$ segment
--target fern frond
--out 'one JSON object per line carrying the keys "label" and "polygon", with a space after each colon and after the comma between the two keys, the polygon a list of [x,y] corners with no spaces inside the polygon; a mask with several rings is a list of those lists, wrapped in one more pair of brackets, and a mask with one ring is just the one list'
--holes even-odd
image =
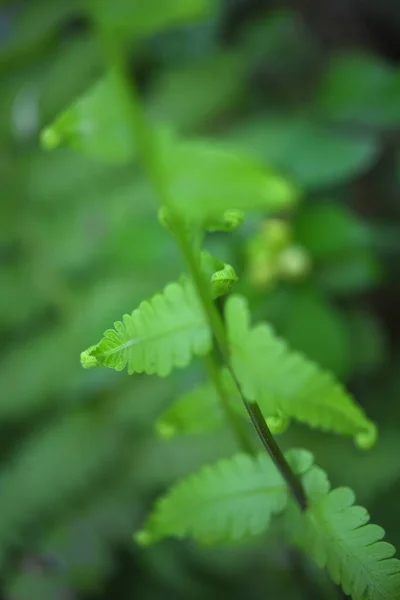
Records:
{"label": "fern frond", "polygon": [[192,355],[205,355],[211,348],[211,334],[207,321],[192,285],[188,280],[182,279],[181,283],[172,283],[167,285],[162,293],[156,294],[152,299],[145,301],[130,315],[124,315],[123,322],[114,322],[114,328],[106,331],[102,340],[96,345],[89,348],[80,355],[83,367],[105,366],[120,370],[127,366],[129,374],[145,372],[163,377],[169,374],[174,367],[184,367],[188,365]]}
{"label": "fern frond", "polygon": [[[219,398],[217,390],[212,382],[208,381],[195,387],[175,400],[159,418],[156,424],[157,431],[161,437],[170,438],[179,435],[193,435],[216,431],[226,426],[226,417]],[[223,369],[220,374],[220,380],[228,400],[236,411],[246,417],[244,408],[233,381],[228,371]]]}
{"label": "fern frond", "polygon": [[[285,508],[288,495],[286,484],[268,456],[263,453],[255,457],[240,454],[228,459],[223,459],[213,465],[204,467],[198,472],[177,484],[163,497],[157,503],[143,530],[136,535],[137,542],[144,544],[150,544],[164,537],[171,536],[181,537],[190,536],[205,544],[237,541],[251,535],[259,535],[267,529],[272,515],[280,512]],[[294,450],[288,453],[288,459],[297,473],[303,473],[311,466],[312,458],[310,453],[304,450]]]}
{"label": "fern frond", "polygon": [[393,557],[395,549],[392,545],[382,540],[385,532],[381,527],[369,523],[369,515],[365,508],[354,505],[355,496],[350,488],[337,488],[331,491],[325,472],[317,467],[313,467],[302,477],[310,505],[308,509],[303,515],[292,505],[289,523],[292,537],[296,544],[306,551],[319,566],[327,569],[333,581],[355,600],[398,600],[400,596],[400,561]]}
{"label": "fern frond", "polygon": [[259,403],[266,417],[272,416],[280,412],[284,415],[294,418],[311,426],[333,431],[340,434],[354,436],[360,446],[367,447],[375,442],[376,429],[374,424],[368,420],[361,408],[333,377],[309,360],[297,353],[289,350],[284,342],[277,338],[270,327],[264,323],[251,328],[248,308],[244,298],[236,296],[228,299],[226,307],[226,317],[233,367],[248,399]]}

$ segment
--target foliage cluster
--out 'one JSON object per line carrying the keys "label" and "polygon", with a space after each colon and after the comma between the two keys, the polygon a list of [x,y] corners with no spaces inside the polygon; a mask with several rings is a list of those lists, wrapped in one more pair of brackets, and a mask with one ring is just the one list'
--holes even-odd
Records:
{"label": "foliage cluster", "polygon": [[[400,123],[400,81],[398,71],[375,56],[357,51],[337,54],[304,101],[272,84],[269,101],[249,77],[260,64],[274,65],[284,49],[289,65],[307,68],[317,53],[294,13],[267,14],[236,29],[234,44],[225,41],[220,29],[230,10],[198,0],[138,3],[103,0],[95,4],[101,44],[86,23],[58,35],[65,24],[90,13],[78,2],[38,2],[14,16],[16,31],[2,49],[2,130],[1,165],[9,201],[2,205],[1,253],[4,258],[1,330],[4,339],[0,369],[4,389],[0,409],[4,434],[0,526],[0,555],[7,598],[48,599],[66,590],[94,591],[112,570],[114,544],[130,548],[129,562],[146,561],[139,583],[141,597],[212,593],[213,561],[220,560],[219,576],[235,564],[243,581],[255,552],[261,574],[285,539],[306,552],[355,598],[398,598],[400,571],[380,528],[373,525],[348,488],[331,488],[324,470],[314,465],[314,457],[328,471],[336,486],[352,485],[361,501],[382,503],[386,488],[396,489],[398,440],[390,425],[396,408],[382,401],[396,383],[396,359],[388,361],[389,343],[369,295],[383,288],[395,271],[389,260],[398,252],[396,228],[363,218],[352,209],[353,189],[381,163],[386,136]],[[239,454],[228,424],[250,436],[243,406],[230,367],[249,403],[258,403],[307,493],[308,509],[300,513],[289,493],[286,483],[263,451]],[[192,536],[202,542],[236,542],[257,535],[261,539],[224,555],[191,548],[191,563],[211,576],[193,582],[179,546],[141,550],[131,542],[131,532],[142,526],[150,497],[180,479],[158,503],[136,540],[146,544],[166,536]],[[230,360],[223,369],[212,351],[215,334],[200,294],[223,306]],[[300,566],[307,597],[334,597],[335,589],[306,562]],[[377,431],[366,412],[381,425],[378,446],[364,455],[337,437],[314,434],[289,420],[354,438],[359,447],[370,447]],[[300,598],[297,572],[290,578],[277,576],[268,582],[272,594]],[[132,53],[143,104],[129,97],[125,88],[124,59]],[[84,347],[83,366],[103,365],[138,373],[171,377],[163,380],[139,375],[130,378],[102,369],[80,371],[76,358]],[[201,294],[192,273],[175,248],[173,235],[195,259],[199,281],[208,282]],[[395,213],[399,174],[393,170],[385,197],[389,214]],[[126,313],[95,347],[90,345],[102,329]],[[351,385],[363,408],[328,372]],[[162,590],[145,573],[161,572]],[[104,76],[101,46],[111,64]],[[37,151],[39,130],[43,145],[55,152]],[[144,177],[138,159],[145,162],[151,178]],[[289,556],[281,571],[295,571]],[[162,207],[157,224],[155,205],[161,199]],[[162,442],[152,436],[154,421]],[[123,52],[112,43],[123,42]]]}

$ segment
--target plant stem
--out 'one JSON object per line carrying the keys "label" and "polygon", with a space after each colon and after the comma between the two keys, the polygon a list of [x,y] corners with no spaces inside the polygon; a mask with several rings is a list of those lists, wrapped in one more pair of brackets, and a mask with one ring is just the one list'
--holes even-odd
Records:
{"label": "plant stem", "polygon": [[221,375],[213,352],[205,357],[205,362],[209,378],[213,383],[218,395],[223,411],[230,426],[234,433],[239,445],[244,452],[248,454],[254,454],[254,450],[242,426],[240,419],[232,407],[228,396],[221,380]]}
{"label": "plant stem", "polygon": [[[113,79],[124,107],[124,114],[132,134],[132,140],[136,146],[150,182],[162,204],[171,207],[169,187],[163,166],[160,162],[154,142],[154,130],[148,122],[126,64],[124,53],[120,43],[112,34],[108,34],[96,18],[96,0],[88,0],[88,5],[109,69],[110,75]],[[273,436],[257,403],[247,401],[230,363],[230,352],[224,324],[216,306],[210,294],[208,286],[185,230],[183,223],[178,219],[174,220],[174,231],[176,239],[185,260],[222,357],[233,379],[254,427],[260,439],[288,486],[293,496],[303,511],[307,507],[306,496],[300,480],[293,471]]]}
{"label": "plant stem", "polygon": [[230,353],[224,325],[217,309],[208,291],[208,287],[195,256],[183,230],[176,229],[175,234],[182,252],[184,256],[193,280],[209,320],[211,328],[214,334],[223,359],[234,381],[253,425],[260,439],[280,473],[285,480],[293,496],[303,511],[307,505],[306,496],[301,482],[290,466],[270,430],[259,406],[256,402],[250,402],[245,398],[240,384],[230,364]]}

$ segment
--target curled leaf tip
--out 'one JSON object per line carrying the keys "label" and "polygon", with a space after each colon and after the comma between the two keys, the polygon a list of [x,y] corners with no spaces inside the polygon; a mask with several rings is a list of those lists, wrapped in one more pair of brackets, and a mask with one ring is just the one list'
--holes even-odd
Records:
{"label": "curled leaf tip", "polygon": [[242,210],[234,209],[227,209],[219,219],[215,219],[206,223],[206,229],[211,232],[218,231],[222,231],[231,232],[235,230],[243,223],[245,216],[244,212]]}
{"label": "curled leaf tip", "polygon": [[238,278],[234,269],[231,265],[227,264],[226,263],[222,269],[214,273],[211,277],[211,288],[212,294],[214,299],[219,297],[230,292],[233,286],[238,279]]}
{"label": "curled leaf tip", "polygon": [[47,150],[52,150],[59,146],[61,142],[61,138],[54,128],[49,127],[41,131],[40,138],[40,142],[42,147]]}
{"label": "curled leaf tip", "polygon": [[371,423],[368,429],[365,431],[356,435],[355,442],[358,447],[363,450],[368,450],[376,444],[378,436],[378,431],[376,425],[373,423]]}
{"label": "curled leaf tip", "polygon": [[148,531],[144,530],[140,530],[140,531],[136,533],[133,537],[135,542],[139,544],[141,546],[148,546],[152,544],[153,542],[153,538],[151,534]]}
{"label": "curled leaf tip", "polygon": [[96,358],[92,353],[96,346],[91,346],[86,350],[81,353],[80,357],[81,365],[85,368],[87,369],[95,367],[99,364]]}
{"label": "curled leaf tip", "polygon": [[268,427],[270,428],[271,432],[275,434],[279,434],[285,432],[289,426],[290,422],[289,418],[283,415],[276,415],[268,418],[267,421]]}

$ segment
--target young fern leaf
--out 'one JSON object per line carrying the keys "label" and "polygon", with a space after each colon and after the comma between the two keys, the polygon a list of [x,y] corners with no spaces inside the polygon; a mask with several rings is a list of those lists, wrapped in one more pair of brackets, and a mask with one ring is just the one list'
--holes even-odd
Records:
{"label": "young fern leaf", "polygon": [[211,332],[206,319],[191,282],[182,278],[181,282],[168,284],[163,292],[144,302],[130,315],[124,315],[123,322],[114,322],[114,328],[106,331],[102,340],[96,345],[92,346],[81,354],[82,365],[86,368],[105,366],[120,370],[127,366],[129,374],[138,373],[156,374],[162,377],[167,376],[175,366],[181,368],[188,365],[193,355],[205,355],[211,350]]}
{"label": "young fern leaf", "polygon": [[[227,426],[226,417],[216,389],[213,383],[210,381],[199,385],[181,396],[160,416],[156,424],[157,431],[161,437],[169,438],[179,435],[193,435],[220,430]],[[221,384],[225,390],[226,396],[234,409],[244,417],[247,417],[243,404],[228,370],[223,369],[220,374]]]}
{"label": "young fern leaf", "polygon": [[207,252],[203,251],[201,254],[201,266],[204,273],[207,277],[209,279],[211,292],[213,299],[220,297],[230,292],[238,278],[233,267],[229,264],[225,263]]}
{"label": "young fern leaf", "polygon": [[400,600],[400,561],[393,557],[395,549],[392,545],[382,540],[385,532],[381,527],[369,523],[369,515],[365,508],[354,505],[355,496],[350,488],[337,488],[331,491],[325,472],[317,467],[312,467],[302,478],[310,504],[306,512],[301,514],[295,505],[290,507],[288,523],[293,541],[307,553],[321,568],[325,567],[333,581],[355,600]]}
{"label": "young fern leaf", "polygon": [[376,427],[339,383],[335,382],[332,376],[298,353],[289,350],[284,342],[275,336],[271,328],[264,323],[251,328],[249,313],[246,301],[243,297],[235,296],[228,299],[225,312],[233,367],[246,395],[250,401],[257,401],[266,417],[272,416],[279,412],[288,417],[292,417],[311,426],[354,437],[359,446],[367,448],[376,441]]}
{"label": "young fern leaf", "polygon": [[[166,409],[158,419],[156,423],[156,429],[159,435],[166,440],[179,435],[195,435],[213,432],[220,430],[227,426],[226,415],[222,407],[221,400],[218,395],[218,391],[213,382],[209,381],[199,385],[177,398],[173,404]],[[225,397],[239,417],[248,420],[248,416],[235,384],[228,370],[222,368],[219,374],[222,387],[225,393]],[[272,433],[282,433],[288,426],[288,419],[282,415],[277,414],[267,419],[268,425]]]}
{"label": "young fern leaf", "polygon": [[[167,494],[158,501],[143,530],[136,535],[136,540],[143,544],[150,544],[164,537],[171,536],[181,537],[190,536],[202,543],[208,544],[232,542],[263,533],[267,529],[272,515],[281,512],[286,506],[288,495],[286,484],[267,455],[263,453],[254,457],[240,453],[228,459],[223,459],[213,465],[204,467],[197,473],[191,475],[186,479],[173,486]],[[312,465],[312,455],[304,450],[292,450],[287,456],[297,473],[302,474]]]}

